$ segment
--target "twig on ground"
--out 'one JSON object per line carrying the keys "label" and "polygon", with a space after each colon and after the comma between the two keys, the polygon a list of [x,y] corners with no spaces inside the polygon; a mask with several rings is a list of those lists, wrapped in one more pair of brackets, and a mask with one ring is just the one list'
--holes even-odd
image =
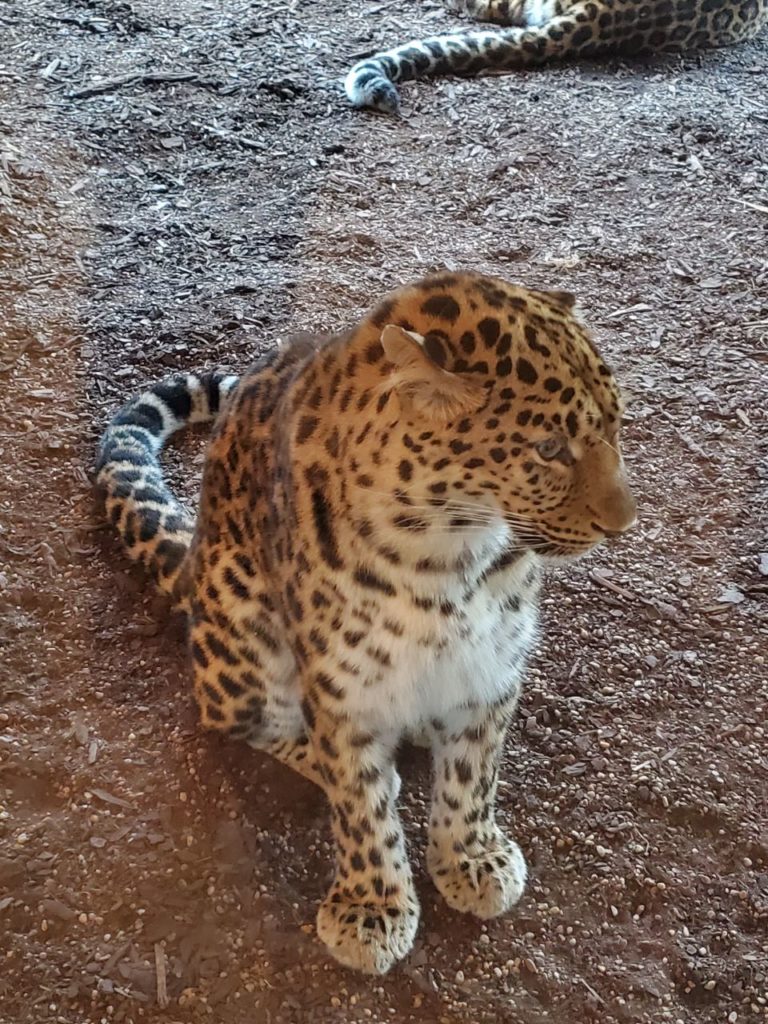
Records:
{"label": "twig on ground", "polygon": [[200,129],[228,141],[238,144],[244,148],[259,151],[263,151],[269,148],[265,142],[245,136],[233,131],[216,127],[216,126],[195,121],[191,121],[192,126]]}
{"label": "twig on ground", "polygon": [[746,207],[756,211],[768,214],[768,206],[756,203],[736,197],[734,201]]}
{"label": "twig on ground", "polygon": [[645,603],[645,599],[608,579],[600,573],[592,570],[589,574],[591,579],[598,584],[626,599],[633,601],[639,599]]}
{"label": "twig on ground", "polygon": [[69,92],[67,96],[75,99],[88,97],[101,94],[134,84],[150,84],[170,82],[181,82],[190,81],[198,78],[197,72],[188,71],[170,72],[153,72],[149,71],[133,73],[102,80]]}
{"label": "twig on ground", "polygon": [[157,990],[157,1003],[162,1008],[166,1008],[169,1002],[167,986],[165,955],[162,943],[156,942],[154,946],[155,963]]}

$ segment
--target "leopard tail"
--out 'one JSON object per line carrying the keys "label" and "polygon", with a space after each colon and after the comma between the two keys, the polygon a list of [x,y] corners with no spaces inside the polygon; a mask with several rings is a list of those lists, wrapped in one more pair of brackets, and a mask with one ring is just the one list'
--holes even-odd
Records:
{"label": "leopard tail", "polygon": [[159,459],[160,451],[170,436],[188,425],[212,421],[216,416],[223,399],[237,383],[237,377],[211,373],[202,375],[180,375],[155,384],[126,404],[111,421],[101,438],[96,465],[97,483],[104,491],[107,517],[118,530],[129,557],[146,568],[162,591],[171,595],[179,607],[187,608],[185,560],[193,535],[195,520],[172,493],[165,479]]}
{"label": "leopard tail", "polygon": [[[523,68],[538,65],[568,53],[565,33],[559,41],[541,28],[515,27],[505,29],[458,32],[413,41],[373,55],[356,63],[345,78],[345,92],[355,107],[370,107],[386,113],[398,113],[399,97],[394,84],[426,77],[448,74],[473,74],[485,69]],[[553,22],[549,22],[546,28],[551,29]]]}

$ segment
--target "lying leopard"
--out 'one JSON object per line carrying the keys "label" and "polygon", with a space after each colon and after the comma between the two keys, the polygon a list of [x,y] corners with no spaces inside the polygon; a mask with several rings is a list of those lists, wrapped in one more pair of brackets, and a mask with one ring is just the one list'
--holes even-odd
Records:
{"label": "lying leopard", "polygon": [[614,54],[628,55],[669,51],[694,51],[736,43],[754,36],[768,21],[768,0],[448,0],[448,7],[483,20],[511,27],[499,30],[462,31],[413,41],[359,61],[347,75],[345,86],[349,99],[356,107],[371,107],[391,114],[398,110],[398,92],[393,84],[427,76],[445,74],[472,74],[484,69],[523,68],[542,64],[550,60]]}
{"label": "lying leopard", "polygon": [[[535,637],[540,573],[546,562],[574,558],[631,526],[636,516],[619,448],[620,401],[613,375],[598,355],[567,294],[534,291],[482,276],[449,273],[395,291],[353,329],[333,339],[299,338],[264,357],[241,378],[186,375],[157,384],[122,409],[102,437],[98,472],[108,512],[128,551],[189,614],[194,688],[203,724],[271,754],[321,786],[330,802],[337,853],[335,879],[318,912],[318,933],[339,962],[370,973],[384,973],[411,948],[420,911],[397,807],[396,751],[405,735],[426,734],[435,764],[427,859],[433,883],[452,907],[487,919],[506,912],[521,896],[527,875],[523,854],[496,823],[495,794],[504,737],[518,698],[525,661]],[[183,425],[217,417],[206,459],[197,520],[181,507],[164,482],[158,459],[163,442]]]}

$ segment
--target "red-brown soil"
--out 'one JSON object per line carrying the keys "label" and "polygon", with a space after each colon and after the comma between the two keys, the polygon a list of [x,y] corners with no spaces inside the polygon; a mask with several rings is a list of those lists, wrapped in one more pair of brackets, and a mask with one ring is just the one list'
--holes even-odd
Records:
{"label": "red-brown soil", "polygon": [[[388,120],[348,109],[338,82],[353,55],[453,23],[436,3],[220,3],[201,0],[21,0],[0,7],[0,694],[0,1018],[1,1024],[387,1022],[458,1024],[743,1024],[768,1020],[768,618],[768,451],[768,39],[695,59],[555,67],[527,74],[422,84],[404,89],[403,119]],[[578,293],[600,344],[632,397],[625,445],[641,508],[640,526],[622,541],[551,577],[546,596],[546,628],[507,751],[500,812],[530,858],[532,883],[515,913],[486,925],[448,911],[419,865],[423,920],[414,953],[384,980],[356,977],[333,964],[314,936],[314,913],[331,875],[330,836],[322,797],[307,784],[248,749],[223,744],[198,730],[188,692],[181,625],[128,565],[102,519],[89,477],[96,438],[111,411],[145,382],[177,368],[240,367],[291,329],[326,330],[347,324],[392,286],[438,267],[467,267]],[[428,766],[421,753],[405,753],[403,806],[415,864],[422,865]],[[202,447],[194,439],[168,456],[176,484],[194,498]],[[86,96],[77,90],[133,73]]]}

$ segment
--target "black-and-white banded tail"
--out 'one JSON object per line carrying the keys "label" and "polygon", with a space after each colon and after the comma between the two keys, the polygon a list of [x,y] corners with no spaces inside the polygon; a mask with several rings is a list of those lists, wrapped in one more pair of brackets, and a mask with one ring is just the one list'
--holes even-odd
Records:
{"label": "black-and-white banded tail", "polygon": [[458,32],[413,41],[373,55],[356,63],[345,78],[345,92],[354,106],[372,108],[387,113],[398,113],[400,97],[394,84],[427,77],[449,74],[468,75],[486,69],[521,68],[541,64],[554,57],[561,56],[565,49],[562,32],[558,35],[558,18],[546,27],[556,29],[552,34],[536,26]]}
{"label": "black-and-white banded tail", "polygon": [[98,485],[104,489],[109,520],[118,530],[130,557],[144,565],[161,589],[172,596],[180,607],[187,607],[187,596],[184,591],[182,566],[192,538],[195,521],[170,490],[164,477],[159,459],[160,450],[171,435],[188,425],[212,421],[216,416],[224,398],[236,385],[238,377],[219,373],[180,375],[155,384],[125,405],[111,421],[100,442],[96,468]]}

